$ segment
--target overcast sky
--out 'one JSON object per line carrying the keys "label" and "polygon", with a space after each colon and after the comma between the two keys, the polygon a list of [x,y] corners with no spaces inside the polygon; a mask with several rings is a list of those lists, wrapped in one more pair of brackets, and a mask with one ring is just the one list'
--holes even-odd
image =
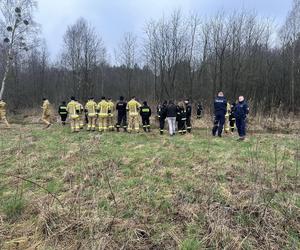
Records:
{"label": "overcast sky", "polygon": [[67,27],[75,22],[79,17],[83,17],[96,28],[97,33],[102,37],[109,52],[113,59],[113,52],[125,32],[132,32],[138,35],[143,32],[143,28],[146,21],[152,18],[156,19],[160,18],[163,14],[167,15],[175,9],[181,9],[183,13],[197,12],[201,16],[210,16],[221,10],[227,13],[237,10],[242,9],[256,12],[260,17],[268,17],[274,19],[277,25],[282,24],[292,4],[292,0],[38,0],[39,7],[36,15],[36,19],[42,26],[42,35],[46,40],[48,47],[52,59],[55,59],[61,51],[63,35]]}

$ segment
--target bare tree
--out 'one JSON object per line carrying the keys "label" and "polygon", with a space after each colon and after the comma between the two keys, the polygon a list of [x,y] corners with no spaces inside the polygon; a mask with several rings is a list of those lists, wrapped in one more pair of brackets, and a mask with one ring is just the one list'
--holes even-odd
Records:
{"label": "bare tree", "polygon": [[[130,96],[134,94],[151,101],[161,101],[168,98],[176,100],[188,97],[194,98],[200,98],[203,103],[210,103],[218,88],[222,88],[229,100],[234,101],[238,94],[242,94],[251,98],[252,111],[270,112],[279,106],[295,112],[300,104],[297,97],[300,93],[300,41],[299,0],[294,2],[293,10],[289,14],[286,22],[280,33],[282,44],[276,47],[272,46],[271,38],[276,37],[276,31],[268,19],[262,19],[254,13],[240,12],[235,12],[228,15],[224,13],[205,19],[200,19],[197,14],[186,16],[177,11],[158,20],[151,20],[145,24],[142,50],[143,56],[141,62],[137,42],[137,37],[130,33],[125,34],[115,54],[117,63],[113,65],[108,64],[105,59],[105,47],[93,28],[84,19],[80,19],[73,25],[67,28],[64,38],[64,48],[60,62],[51,65],[48,59],[46,46],[34,48],[28,53],[20,53],[26,46],[17,46],[15,42],[15,49],[11,49],[10,72],[7,82],[9,86],[4,93],[13,108],[36,105],[42,95],[47,95],[55,104],[72,94],[83,99],[91,95],[104,94],[113,98],[125,92]],[[6,61],[8,53],[9,43],[0,42],[0,75],[4,75],[7,65]],[[0,34],[11,41],[11,32],[8,24],[1,24]],[[23,95],[15,98],[21,90]],[[12,8],[13,18],[17,14]]]}
{"label": "bare tree", "polygon": [[95,89],[95,85],[92,79],[91,73],[96,71],[98,66],[105,61],[106,54],[106,50],[103,43],[102,39],[98,37],[93,27],[87,23],[86,19],[80,18],[73,26],[69,26],[64,36],[64,51],[62,55],[62,60],[63,64],[67,69],[72,71],[73,90],[73,94],[82,98],[86,98],[93,93]]}
{"label": "bare tree", "polygon": [[296,50],[297,42],[299,41],[300,27],[300,0],[294,0],[293,3],[292,9],[289,13],[288,15],[285,23],[281,30],[281,37],[283,41],[284,44],[288,45],[291,49],[291,66],[290,75],[291,79],[290,84],[290,101],[291,107],[293,112],[295,112],[295,86],[296,76],[299,72],[299,68],[296,69],[296,59],[297,61],[296,54]]}
{"label": "bare tree", "polygon": [[14,56],[22,51],[28,51],[33,44],[35,43],[34,39],[35,27],[32,15],[33,12],[36,7],[36,1],[32,0],[8,0],[0,2],[0,8],[2,16],[0,20],[0,32],[1,36],[4,36],[4,43],[7,44],[6,55],[6,64],[4,74],[2,81],[0,93],[0,99],[2,99],[4,93],[6,82]]}
{"label": "bare tree", "polygon": [[115,53],[116,60],[119,64],[120,65],[125,68],[126,81],[127,85],[127,93],[129,97],[132,95],[132,78],[134,70],[134,68],[137,62],[137,38],[134,34],[130,33],[125,33],[119,45],[118,49]]}
{"label": "bare tree", "polygon": [[[153,21],[146,26],[146,33],[148,38],[145,42],[145,48],[151,48],[151,61],[155,63],[155,69],[156,67],[156,62],[159,69],[159,75],[161,90],[161,94],[160,99],[164,98],[164,97],[176,99],[176,77],[178,72],[178,68],[181,62],[183,62],[186,58],[187,53],[188,49],[186,33],[188,26],[187,22],[184,19],[180,11],[174,11],[169,19],[162,18],[157,22]],[[158,59],[153,60],[154,55]]]}

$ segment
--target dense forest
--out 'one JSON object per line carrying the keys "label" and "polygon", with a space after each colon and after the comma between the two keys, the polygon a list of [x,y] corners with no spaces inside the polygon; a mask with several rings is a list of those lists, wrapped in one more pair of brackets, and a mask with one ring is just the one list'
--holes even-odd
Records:
{"label": "dense forest", "polygon": [[146,20],[138,38],[134,33],[126,33],[115,50],[114,63],[110,62],[106,47],[101,37],[87,20],[80,18],[65,31],[60,57],[52,63],[46,44],[40,36],[34,16],[37,6],[33,0],[24,0],[20,8],[26,17],[25,23],[26,29],[19,29],[20,39],[28,39],[28,47],[21,49],[19,43],[6,40],[11,34],[11,27],[18,29],[17,24],[22,16],[15,17],[16,0],[1,1],[0,36],[0,77],[4,76],[7,68],[5,90],[2,96],[13,110],[38,107],[43,97],[47,97],[52,103],[57,104],[73,95],[84,102],[90,95],[98,99],[103,95],[116,99],[121,95],[128,97],[134,95],[141,99],[154,103],[167,99],[179,100],[186,97],[195,102],[201,101],[208,106],[218,90],[222,90],[231,102],[239,95],[244,95],[251,104],[253,112],[269,112],[281,106],[287,113],[299,111],[300,99],[300,69],[300,0],[295,0],[283,26],[275,29],[271,20],[264,19],[253,13],[239,11],[232,13],[220,13],[208,18],[202,18],[200,13],[186,16],[179,10],[158,20]]}

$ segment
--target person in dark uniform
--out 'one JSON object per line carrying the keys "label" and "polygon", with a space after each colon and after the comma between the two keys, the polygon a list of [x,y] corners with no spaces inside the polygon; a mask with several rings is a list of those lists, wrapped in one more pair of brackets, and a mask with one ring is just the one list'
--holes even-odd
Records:
{"label": "person in dark uniform", "polygon": [[234,114],[235,116],[236,121],[236,125],[238,132],[239,136],[239,140],[241,141],[245,140],[246,134],[246,120],[247,116],[249,113],[249,107],[245,100],[243,96],[240,96],[239,99],[238,103],[236,105]]}
{"label": "person in dark uniform", "polygon": [[186,133],[186,119],[187,119],[185,106],[183,102],[180,102],[178,105],[177,118],[178,126],[178,130],[179,134],[183,135],[184,134]]}
{"label": "person in dark uniform", "polygon": [[66,120],[68,115],[66,103],[64,100],[61,105],[59,107],[58,112],[61,118],[62,125],[65,125],[66,124]]}
{"label": "person in dark uniform", "polygon": [[122,95],[119,99],[119,100],[116,105],[116,109],[118,113],[116,128],[117,128],[117,132],[119,132],[121,127],[121,125],[125,132],[127,131],[127,109],[126,111],[127,104],[124,100],[124,98]]}
{"label": "person in dark uniform", "polygon": [[157,109],[157,113],[159,120],[160,134],[162,135],[164,133],[165,121],[167,117],[167,101],[164,101],[163,104],[158,105]]}
{"label": "person in dark uniform", "polygon": [[189,102],[189,100],[185,100],[185,104],[186,116],[186,128],[188,133],[191,133],[192,127],[191,121],[192,115],[192,107]]}
{"label": "person in dark uniform", "polygon": [[227,110],[227,101],[225,97],[224,96],[223,92],[219,92],[214,102],[214,126],[212,130],[212,135],[215,136],[216,136],[217,131],[219,137],[222,137],[222,133],[225,121],[225,117]]}
{"label": "person in dark uniform", "polygon": [[148,105],[146,101],[145,102],[144,100],[143,105],[140,109],[140,114],[142,119],[143,129],[146,132],[150,132],[150,121],[151,113],[151,109]]}
{"label": "person in dark uniform", "polygon": [[197,105],[197,119],[200,119],[202,116],[203,108],[201,103],[200,101]]}

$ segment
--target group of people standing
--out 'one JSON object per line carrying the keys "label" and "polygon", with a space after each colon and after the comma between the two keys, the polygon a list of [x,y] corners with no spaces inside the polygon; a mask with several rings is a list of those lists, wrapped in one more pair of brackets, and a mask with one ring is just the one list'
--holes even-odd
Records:
{"label": "group of people standing", "polygon": [[229,132],[229,125],[233,133],[235,125],[239,135],[239,140],[245,140],[246,134],[246,119],[249,112],[249,107],[243,96],[239,96],[237,103],[229,104],[226,99],[223,92],[219,92],[214,102],[214,125],[212,131],[212,135],[222,137],[222,133],[224,129],[225,124],[225,132]]}
{"label": "group of people standing", "polygon": [[[95,102],[94,98],[90,98],[84,106],[77,101],[75,97],[71,97],[71,100],[67,105],[65,101],[59,107],[58,111],[61,117],[63,126],[68,116],[69,118],[72,132],[78,132],[83,128],[85,120],[86,122],[88,131],[94,131],[98,128],[99,132],[104,132],[108,130],[112,131],[116,128],[118,133],[122,127],[125,132],[139,132],[140,124],[139,115],[141,119],[144,132],[150,132],[150,118],[152,114],[152,110],[145,100],[141,105],[134,96],[127,104],[122,95],[116,104],[109,98],[102,97],[99,103]],[[183,134],[189,132],[190,134],[192,127],[191,121],[192,113],[192,107],[188,100],[180,102],[176,106],[173,101],[165,102],[157,107],[157,112],[160,123],[160,133],[163,134],[165,125],[165,120],[168,120],[170,136],[175,135],[177,120],[178,133]],[[44,99],[43,109],[43,113],[46,113],[47,108],[49,101]],[[43,115],[43,119],[48,128],[50,123]],[[114,118],[115,110],[117,113],[116,125],[114,125]]]}
{"label": "group of people standing", "polygon": [[167,118],[169,130],[169,134],[172,136],[175,135],[176,129],[176,120],[177,122],[177,126],[179,135],[180,134],[191,133],[192,127],[191,119],[192,117],[192,107],[189,102],[189,100],[179,102],[177,106],[173,101],[164,101],[163,104],[159,105],[157,109],[157,113],[159,118],[160,131],[160,135],[164,133],[165,121]]}
{"label": "group of people standing", "polygon": [[[71,97],[70,103],[63,102],[59,107],[58,112],[61,117],[62,124],[64,125],[68,116],[72,132],[78,132],[84,127],[84,123],[86,123],[88,131],[94,131],[99,130],[100,132],[104,132],[108,130],[113,131],[116,129],[119,132],[122,127],[125,132],[130,132],[134,131],[139,132],[140,126],[140,122],[139,115],[142,119],[143,128],[145,132],[150,132],[150,125],[151,109],[145,100],[141,105],[133,96],[127,104],[122,95],[116,104],[109,98],[102,97],[99,103],[96,102],[93,97],[89,98],[86,104],[82,105],[75,97]],[[49,107],[49,101],[45,99],[42,107],[43,109],[43,119],[47,127],[52,126],[48,118],[47,114]],[[117,121],[116,126],[114,119],[115,111],[117,111]]]}
{"label": "group of people standing", "polygon": [[[127,103],[122,95],[116,104],[109,98],[102,97],[98,104],[93,97],[89,98],[85,105],[81,104],[75,97],[71,97],[69,103],[63,102],[59,107],[58,112],[61,118],[62,125],[65,125],[68,117],[69,119],[72,132],[78,132],[83,129],[85,124],[88,131],[97,131],[104,132],[108,130],[113,131],[116,129],[119,132],[121,128],[126,132],[139,132],[140,126],[140,116],[144,132],[150,132],[150,118],[152,114],[152,110],[145,100],[141,105],[134,96]],[[244,140],[246,135],[246,118],[249,112],[249,107],[243,96],[240,96],[237,103],[229,103],[222,92],[219,92],[214,102],[214,125],[212,131],[212,135],[222,137],[223,131],[228,132],[233,132],[236,126],[239,136],[239,140]],[[187,99],[176,104],[172,101],[165,101],[157,107],[157,114],[159,121],[160,134],[164,133],[166,119],[167,121],[170,135],[174,136],[177,130],[179,134],[191,133],[192,129],[192,106]],[[51,111],[49,99],[44,98],[42,108],[43,112],[42,116],[42,120],[46,125],[47,129],[51,124]],[[7,127],[11,127],[6,118],[6,103],[0,99],[0,120],[4,121]],[[199,103],[197,106],[197,118],[201,119],[203,110],[202,105]],[[114,114],[117,113],[116,125]]]}

